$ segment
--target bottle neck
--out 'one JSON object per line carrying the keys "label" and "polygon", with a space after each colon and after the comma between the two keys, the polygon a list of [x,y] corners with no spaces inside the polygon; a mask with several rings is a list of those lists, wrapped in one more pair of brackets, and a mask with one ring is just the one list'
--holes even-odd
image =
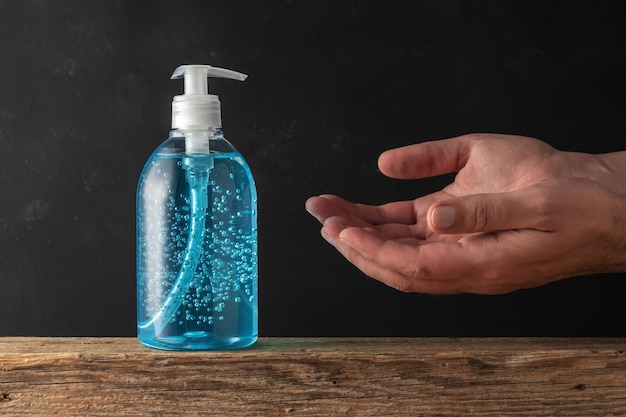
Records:
{"label": "bottle neck", "polygon": [[210,140],[223,138],[223,134],[221,128],[210,128],[201,130],[193,129],[173,129],[170,133],[170,137],[185,138],[185,154],[209,154],[211,150],[210,147]]}

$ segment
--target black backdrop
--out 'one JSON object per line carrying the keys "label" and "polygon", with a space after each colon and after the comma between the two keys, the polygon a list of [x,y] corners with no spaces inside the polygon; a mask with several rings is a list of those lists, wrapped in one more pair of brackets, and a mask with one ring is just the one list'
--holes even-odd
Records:
{"label": "black backdrop", "polygon": [[255,175],[259,194],[260,265],[260,330],[262,336],[447,335],[626,335],[621,318],[626,317],[624,274],[576,278],[502,296],[432,296],[400,293],[363,276],[319,237],[319,225],[303,209],[306,197],[330,191],[367,204],[412,198],[442,187],[451,177],[405,182],[385,178],[376,170],[377,155],[386,148],[480,131],[536,136],[563,150],[602,152],[624,149],[626,3],[618,1],[395,1],[333,0],[133,1],[1,0],[0,5],[0,159],[0,335],[135,335],[135,190],[140,169],[154,148],[167,137],[172,96],[181,92],[182,82],[168,80],[173,68],[184,63],[208,63],[249,73],[246,82],[214,81],[211,90],[221,96],[225,134],[246,157]]}

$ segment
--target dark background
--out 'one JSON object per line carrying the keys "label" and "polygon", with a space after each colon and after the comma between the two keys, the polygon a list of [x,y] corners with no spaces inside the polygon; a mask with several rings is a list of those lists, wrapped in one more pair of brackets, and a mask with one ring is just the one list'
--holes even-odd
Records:
{"label": "dark background", "polygon": [[413,198],[441,188],[451,177],[405,182],[385,178],[376,169],[377,154],[391,147],[474,132],[513,133],[541,138],[559,149],[589,152],[624,150],[626,3],[618,1],[338,1],[334,0],[134,1],[0,0],[0,335],[135,335],[135,192],[139,174],[149,154],[168,136],[171,98],[182,90],[182,82],[168,80],[175,67],[185,63],[206,63],[249,73],[246,82],[213,81],[211,91],[221,96],[225,135],[245,155],[256,177],[259,196],[260,263],[260,331],[262,336],[339,336],[626,335],[625,274],[573,278],[539,288],[500,296],[402,294],[364,276],[319,237],[319,224],[304,211],[305,198],[329,191],[366,204]]}

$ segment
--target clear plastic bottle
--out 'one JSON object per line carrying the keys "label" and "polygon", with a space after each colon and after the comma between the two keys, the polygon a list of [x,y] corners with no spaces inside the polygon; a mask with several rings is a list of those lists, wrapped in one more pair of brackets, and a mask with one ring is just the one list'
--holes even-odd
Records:
{"label": "clear plastic bottle", "polygon": [[137,305],[139,342],[149,347],[172,350],[202,350],[243,348],[255,343],[258,333],[258,293],[257,198],[254,180],[248,165],[240,153],[222,136],[218,96],[208,95],[207,75],[244,80],[245,75],[200,64],[178,67],[172,78],[185,77],[185,94],[174,98],[172,128],[169,138],[153,152],[142,171],[137,191]]}

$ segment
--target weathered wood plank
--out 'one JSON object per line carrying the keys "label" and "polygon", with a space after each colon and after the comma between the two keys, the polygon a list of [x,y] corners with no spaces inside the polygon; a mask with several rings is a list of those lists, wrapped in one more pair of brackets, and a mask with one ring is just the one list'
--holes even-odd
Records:
{"label": "weathered wood plank", "polygon": [[274,416],[278,415],[439,416],[466,415],[499,416],[626,416],[626,339],[456,339],[442,338],[408,339],[353,338],[347,339],[262,339],[253,347],[242,351],[177,353],[142,348],[134,338],[6,338],[0,338],[0,416],[89,415],[93,416],[196,415]]}

